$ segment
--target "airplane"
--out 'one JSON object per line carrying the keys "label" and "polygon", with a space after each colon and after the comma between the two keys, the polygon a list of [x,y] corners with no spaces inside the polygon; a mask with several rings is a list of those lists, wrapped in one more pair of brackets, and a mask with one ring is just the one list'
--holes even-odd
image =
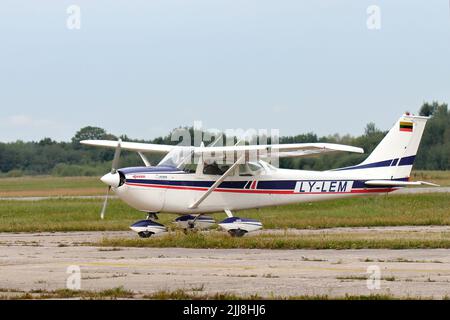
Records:
{"label": "airplane", "polygon": [[[179,146],[103,140],[85,140],[80,142],[85,145],[114,148],[115,152],[112,164],[112,170],[100,179],[108,186],[100,217],[104,218],[109,193],[112,189],[118,197],[132,207],[147,214],[147,218],[132,224],[130,228],[144,238],[167,231],[167,227],[155,221],[160,213],[170,213],[180,215],[174,222],[184,229],[207,229],[217,222],[208,214],[225,211],[227,218],[217,224],[235,238],[263,228],[260,221],[235,216],[233,212],[249,209],[366,195],[385,194],[407,186],[427,185],[438,186],[432,183],[421,181],[409,181],[410,175],[428,117],[417,116],[405,113],[399,119],[369,156],[359,164],[346,167],[322,171],[299,170],[278,168],[268,163],[275,157],[303,157],[333,152],[345,152],[364,153],[363,149],[346,145],[327,143],[307,143],[260,145],[208,146]],[[146,166],[119,168],[119,161],[121,150],[136,151]],[[155,166],[151,165],[144,153],[164,154],[164,158]],[[191,161],[196,157],[198,161]]]}

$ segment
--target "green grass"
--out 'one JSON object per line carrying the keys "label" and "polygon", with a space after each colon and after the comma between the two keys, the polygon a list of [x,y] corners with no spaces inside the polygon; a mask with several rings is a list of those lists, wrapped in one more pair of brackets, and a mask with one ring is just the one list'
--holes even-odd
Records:
{"label": "green grass", "polygon": [[73,195],[103,195],[106,191],[106,186],[100,181],[98,177],[63,177],[41,176],[28,177],[8,178],[0,178],[0,197],[54,196]]}
{"label": "green grass", "polygon": [[[398,297],[391,294],[352,295],[335,296],[323,295],[278,296],[274,295],[269,296],[251,295],[238,295],[230,293],[210,293],[192,292],[192,290],[180,289],[171,291],[167,290],[157,291],[153,293],[144,295],[127,290],[122,287],[118,287],[99,291],[59,289],[57,290],[37,290],[25,291],[10,289],[0,289],[0,300],[12,299],[17,300],[42,299],[94,299],[98,300],[105,299],[138,299],[161,300],[259,300],[263,299],[278,300],[387,300],[400,299],[403,297]],[[420,299],[417,297],[413,297],[407,296],[406,299]]]}
{"label": "green grass", "polygon": [[[343,199],[325,202],[307,203],[237,212],[238,216],[261,220],[265,229],[306,228],[353,227],[364,226],[436,225],[450,225],[450,198],[448,194],[440,193],[438,194],[403,195],[378,196]],[[0,201],[0,232],[82,231],[127,230],[130,224],[145,217],[144,213],[135,210],[116,198],[110,200],[105,220],[100,220],[99,214],[102,204],[102,199],[52,199],[37,201]],[[160,214],[160,222],[169,226],[176,216],[171,214]],[[217,221],[221,221],[226,217],[224,213],[214,214]]]}
{"label": "green grass", "polygon": [[438,184],[442,186],[450,186],[450,171],[443,171],[423,170],[416,170],[412,172],[411,176],[411,180],[416,181],[421,181],[419,180],[431,182]]}
{"label": "green grass", "polygon": [[131,208],[121,201],[112,199],[109,202],[105,220],[100,220],[100,212],[103,201],[102,199],[50,199],[52,200],[29,201],[0,201],[0,232],[32,232],[55,231],[92,231],[115,230],[128,230],[128,227],[133,221],[144,218],[144,214]]}
{"label": "green grass", "polygon": [[88,244],[90,245],[110,247],[173,247],[219,249],[241,248],[250,249],[362,249],[379,249],[383,248],[394,249],[427,248],[450,248],[450,232],[414,232],[382,231],[374,233],[329,233],[293,235],[288,233],[284,234],[266,234],[254,236],[247,236],[240,238],[233,238],[224,233],[215,232],[207,233],[194,233],[186,235],[181,232],[172,232],[168,234],[150,239],[132,238],[105,238],[99,242]]}
{"label": "green grass", "polygon": [[265,228],[319,228],[342,227],[373,226],[427,225],[450,225],[450,196],[444,193],[439,194],[395,195],[341,199],[330,201],[298,204],[279,207],[245,211],[239,212],[239,216],[258,219],[262,221]]}
{"label": "green grass", "polygon": [[[23,176],[25,177],[7,178],[0,178],[0,197],[40,196],[87,195],[104,195],[106,188],[100,181],[98,177],[66,177],[44,176]],[[445,186],[450,186],[450,171],[413,171],[412,176],[412,180],[423,180],[433,182]]]}
{"label": "green grass", "polygon": [[61,289],[49,291],[40,289],[28,291],[18,291],[10,289],[0,289],[0,299],[70,299],[74,298],[91,299],[125,299],[134,298],[135,295],[132,291],[126,290],[122,287],[118,287],[99,291],[79,290]]}

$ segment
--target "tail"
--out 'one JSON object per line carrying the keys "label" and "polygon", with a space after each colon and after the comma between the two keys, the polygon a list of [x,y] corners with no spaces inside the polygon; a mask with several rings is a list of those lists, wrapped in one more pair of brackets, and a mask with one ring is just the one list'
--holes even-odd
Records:
{"label": "tail", "polygon": [[336,170],[356,170],[369,178],[396,180],[406,180],[409,178],[418,149],[428,117],[417,116],[406,114],[400,118],[366,160],[355,166],[338,169]]}

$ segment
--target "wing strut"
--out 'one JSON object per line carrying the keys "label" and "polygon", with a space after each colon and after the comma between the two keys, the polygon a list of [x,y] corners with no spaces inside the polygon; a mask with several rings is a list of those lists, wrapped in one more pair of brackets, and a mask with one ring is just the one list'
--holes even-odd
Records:
{"label": "wing strut", "polygon": [[230,175],[234,170],[236,166],[240,164],[241,160],[245,157],[245,155],[241,155],[237,160],[219,179],[215,181],[213,185],[199,198],[196,202],[189,206],[189,209],[194,209],[198,207],[218,186],[224,181],[226,177]]}
{"label": "wing strut", "polygon": [[151,167],[151,164],[147,158],[143,153],[139,151],[140,152],[137,152],[139,156],[140,156],[146,167]]}

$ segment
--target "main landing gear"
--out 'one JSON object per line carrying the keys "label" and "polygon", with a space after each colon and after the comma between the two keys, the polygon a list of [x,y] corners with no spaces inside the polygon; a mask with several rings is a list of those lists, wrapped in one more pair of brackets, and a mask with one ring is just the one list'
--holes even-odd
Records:
{"label": "main landing gear", "polygon": [[236,217],[230,217],[219,223],[220,227],[225,230],[233,237],[242,237],[247,233],[256,231],[262,228],[262,223],[256,220]]}
{"label": "main landing gear", "polygon": [[[256,231],[262,229],[262,222],[252,219],[234,217],[230,211],[226,210],[228,218],[218,223],[219,227],[229,233],[233,237],[241,237],[250,232]],[[179,217],[174,221],[177,226],[183,229],[186,233],[193,230],[203,230],[211,228],[216,222],[212,217],[200,214],[198,215],[183,215]],[[130,229],[138,233],[141,238],[148,238],[152,235],[167,232],[167,227],[155,221],[158,219],[157,213],[151,213],[147,214],[147,219],[138,221],[130,226]]]}

